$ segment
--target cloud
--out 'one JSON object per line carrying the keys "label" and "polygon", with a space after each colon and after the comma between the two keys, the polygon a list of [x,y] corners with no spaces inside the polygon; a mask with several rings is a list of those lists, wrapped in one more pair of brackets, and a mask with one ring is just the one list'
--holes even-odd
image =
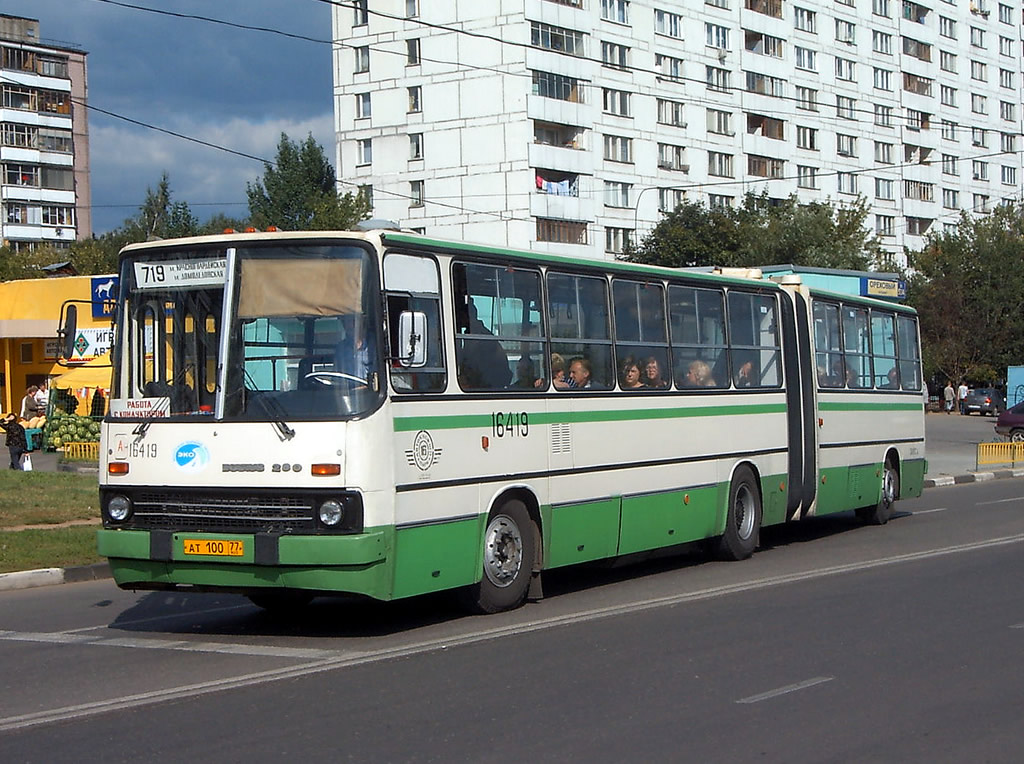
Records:
{"label": "cloud", "polygon": [[[263,163],[154,131],[107,120],[90,129],[91,165],[104,167],[102,174],[93,173],[94,227],[96,234],[108,231],[136,212],[144,197],[147,187],[155,187],[162,173],[167,171],[174,200],[187,202],[201,221],[219,212],[241,218],[247,213],[246,184],[262,177]],[[333,157],[334,133],[333,114],[327,113],[306,119],[273,118],[256,121],[239,117],[215,122],[180,119],[174,124],[160,125],[176,132],[273,161],[282,131],[294,140],[303,140],[309,133],[323,146],[328,157]]]}

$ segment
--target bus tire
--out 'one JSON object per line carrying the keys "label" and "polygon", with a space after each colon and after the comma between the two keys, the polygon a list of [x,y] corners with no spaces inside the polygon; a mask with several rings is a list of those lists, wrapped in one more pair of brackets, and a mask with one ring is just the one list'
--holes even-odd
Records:
{"label": "bus tire", "polygon": [[884,465],[880,498],[877,504],[857,510],[857,517],[868,524],[883,525],[887,523],[892,516],[895,502],[899,495],[899,474],[892,460],[887,458]]}
{"label": "bus tire", "polygon": [[536,556],[536,534],[534,524],[523,502],[513,498],[494,508],[488,518],[483,540],[483,570],[480,582],[463,589],[463,604],[474,613],[490,614],[513,609],[522,605],[527,595]]}
{"label": "bus tire", "polygon": [[267,591],[251,592],[246,595],[250,602],[260,608],[274,614],[293,614],[305,608],[313,599],[313,594],[305,591],[295,590],[267,589]]}
{"label": "bus tire", "polygon": [[754,474],[750,467],[743,465],[736,470],[731,483],[729,494],[729,500],[724,533],[719,539],[717,551],[719,558],[736,561],[750,557],[758,544],[762,513],[760,494]]}

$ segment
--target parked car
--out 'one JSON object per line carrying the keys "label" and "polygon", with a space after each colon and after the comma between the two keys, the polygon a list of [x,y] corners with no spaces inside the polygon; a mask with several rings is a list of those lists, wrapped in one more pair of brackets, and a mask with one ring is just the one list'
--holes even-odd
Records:
{"label": "parked car", "polygon": [[998,417],[995,427],[995,433],[1008,437],[1011,441],[1018,442],[1024,442],[1024,400],[1014,406],[1002,412]]}
{"label": "parked car", "polygon": [[993,388],[976,388],[969,391],[965,403],[966,414],[977,413],[984,415],[998,415],[1005,410],[1005,400],[1001,392]]}

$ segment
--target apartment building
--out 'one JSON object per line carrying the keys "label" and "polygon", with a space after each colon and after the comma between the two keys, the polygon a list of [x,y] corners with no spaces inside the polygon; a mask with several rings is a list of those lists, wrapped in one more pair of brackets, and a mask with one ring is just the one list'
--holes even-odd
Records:
{"label": "apartment building", "polygon": [[0,175],[0,198],[2,202],[0,229],[3,244],[17,251],[43,244],[63,249],[76,239],[91,236],[91,220],[87,112],[84,105],[87,92],[86,53],[65,44],[53,44],[41,40],[38,20],[0,14]]}
{"label": "apartment building", "polygon": [[611,259],[685,199],[722,207],[738,204],[747,191],[842,203],[863,197],[871,207],[869,223],[896,265],[903,265],[903,247],[919,248],[928,232],[955,225],[962,210],[983,215],[1002,201],[1021,199],[1022,8],[989,0],[667,0],[503,0],[497,3],[360,0],[333,10],[335,105],[338,177],[370,193],[375,215],[433,235]]}

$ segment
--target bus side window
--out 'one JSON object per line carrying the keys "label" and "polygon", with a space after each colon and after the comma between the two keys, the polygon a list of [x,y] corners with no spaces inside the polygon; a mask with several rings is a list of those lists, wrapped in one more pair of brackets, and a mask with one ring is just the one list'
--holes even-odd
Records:
{"label": "bus side window", "polygon": [[[384,270],[389,348],[392,387],[399,393],[423,393],[444,391],[446,385],[446,372],[441,341],[442,323],[439,274],[436,264],[432,258],[394,253],[387,253],[384,259]],[[427,332],[424,338],[427,359],[425,366],[414,368],[404,367],[393,359],[399,350],[398,335],[399,317],[403,311],[416,311],[424,313],[427,319]]]}
{"label": "bus side window", "polygon": [[614,389],[616,379],[613,366],[613,360],[608,289],[607,281],[602,278],[549,272],[547,277],[548,291],[548,313],[551,322],[552,352],[560,360],[564,361],[566,370],[565,386],[555,385],[556,389],[571,390],[577,387],[576,377],[572,376],[573,362],[586,371],[586,390]]}

